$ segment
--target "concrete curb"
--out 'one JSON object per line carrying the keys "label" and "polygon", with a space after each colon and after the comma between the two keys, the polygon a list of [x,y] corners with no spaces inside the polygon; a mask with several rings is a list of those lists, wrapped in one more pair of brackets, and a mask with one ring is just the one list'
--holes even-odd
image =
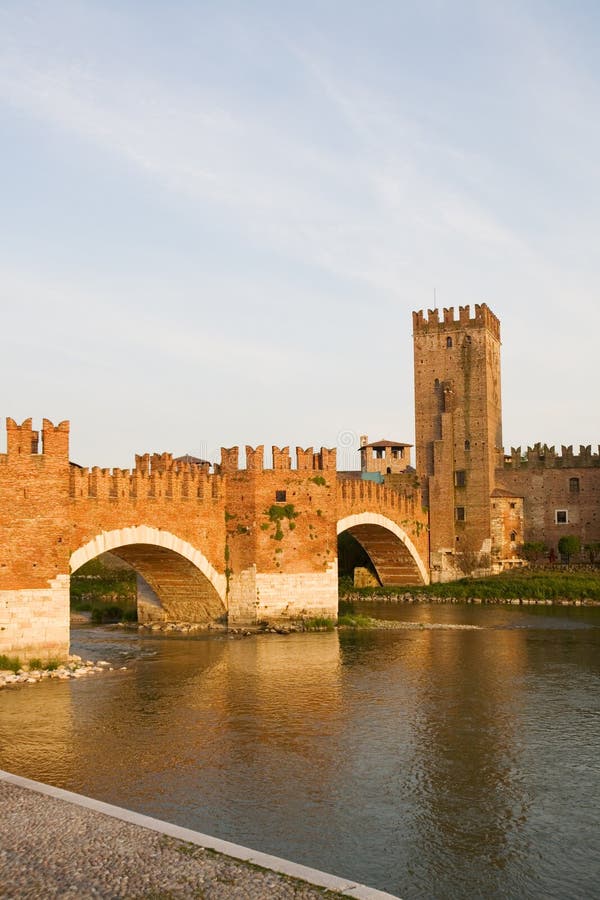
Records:
{"label": "concrete curb", "polygon": [[120,820],[125,822],[163,834],[172,838],[210,849],[239,861],[254,864],[281,874],[296,878],[341,894],[363,900],[400,900],[397,896],[287,860],[257,851],[192,830],[100,801],[72,792],[0,770],[0,779],[16,786],[34,791]]}

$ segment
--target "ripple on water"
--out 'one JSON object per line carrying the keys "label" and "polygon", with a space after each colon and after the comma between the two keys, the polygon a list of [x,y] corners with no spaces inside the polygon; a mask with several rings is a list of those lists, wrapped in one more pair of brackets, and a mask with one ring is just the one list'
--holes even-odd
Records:
{"label": "ripple on water", "polygon": [[77,628],[73,648],[80,655],[126,662],[127,669],[71,684],[40,684],[31,689],[0,694],[0,746],[4,768],[378,886],[404,897],[592,897],[600,880],[598,789],[600,637],[595,616],[544,616],[513,608],[440,606],[393,608],[385,603],[383,617],[415,622],[480,625],[480,629],[413,629],[255,637],[242,640],[140,638],[136,633]]}

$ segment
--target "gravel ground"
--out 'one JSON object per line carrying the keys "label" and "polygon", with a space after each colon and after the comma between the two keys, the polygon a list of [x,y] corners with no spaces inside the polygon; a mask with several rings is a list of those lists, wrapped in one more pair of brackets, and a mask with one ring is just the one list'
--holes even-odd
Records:
{"label": "gravel ground", "polygon": [[131,900],[175,900],[181,898],[253,898],[315,900],[337,897],[341,895],[216,853],[69,803],[0,781],[0,898],[14,900],[49,900],[56,897],[65,900],[86,900],[90,898],[125,898]]}

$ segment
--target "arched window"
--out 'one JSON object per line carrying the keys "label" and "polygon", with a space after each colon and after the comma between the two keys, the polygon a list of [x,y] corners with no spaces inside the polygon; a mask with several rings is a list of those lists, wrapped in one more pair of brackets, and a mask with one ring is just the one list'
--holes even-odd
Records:
{"label": "arched window", "polygon": [[452,348],[453,344],[452,338],[448,336],[446,339],[446,348]]}
{"label": "arched window", "polygon": [[513,530],[510,534],[510,541],[514,543],[517,539],[517,533]]}

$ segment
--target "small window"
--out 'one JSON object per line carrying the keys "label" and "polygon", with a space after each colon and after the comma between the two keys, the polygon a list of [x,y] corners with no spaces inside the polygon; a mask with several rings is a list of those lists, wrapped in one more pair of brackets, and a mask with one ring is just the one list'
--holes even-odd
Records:
{"label": "small window", "polygon": [[276,502],[285,502],[286,500],[287,494],[286,490],[277,490],[275,493],[275,498]]}
{"label": "small window", "polygon": [[456,521],[462,522],[466,520],[465,509],[465,507],[460,506],[462,507],[456,507],[455,509],[455,513]]}
{"label": "small window", "polygon": [[516,504],[515,502],[511,502],[510,505],[510,509],[512,509],[512,510],[516,509]]}
{"label": "small window", "polygon": [[446,348],[450,349],[451,347],[452,349],[453,343],[452,338],[448,336],[446,339]]}
{"label": "small window", "polygon": [[580,489],[580,481],[578,477],[573,477],[569,479],[569,491],[572,493],[578,493]]}
{"label": "small window", "polygon": [[568,524],[568,510],[560,510],[556,509],[555,512],[555,524]]}
{"label": "small window", "polygon": [[388,466],[386,470],[386,474],[390,475],[392,472],[391,467]]}
{"label": "small window", "polygon": [[516,531],[513,530],[510,534],[510,541],[514,543],[517,539],[517,535]]}
{"label": "small window", "polygon": [[383,459],[384,457],[384,449],[382,448],[375,448],[373,452],[373,458],[376,459]]}
{"label": "small window", "polygon": [[466,470],[455,470],[455,486],[463,489],[466,485]]}
{"label": "small window", "polygon": [[438,390],[440,386],[440,382],[438,378],[436,378],[434,384],[434,389],[437,390]]}
{"label": "small window", "polygon": [[470,440],[466,439],[464,443],[464,447],[465,451],[470,451]]}

